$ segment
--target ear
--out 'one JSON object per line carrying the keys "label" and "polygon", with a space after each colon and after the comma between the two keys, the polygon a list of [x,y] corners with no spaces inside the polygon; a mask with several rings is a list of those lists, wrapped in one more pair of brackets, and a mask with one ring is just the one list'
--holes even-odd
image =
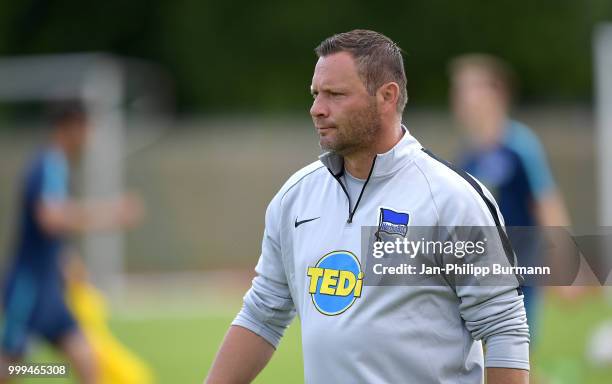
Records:
{"label": "ear", "polygon": [[397,105],[399,98],[400,93],[398,84],[395,82],[389,82],[384,84],[378,89],[376,94],[379,110],[387,112],[387,111],[391,111],[395,112],[397,109]]}

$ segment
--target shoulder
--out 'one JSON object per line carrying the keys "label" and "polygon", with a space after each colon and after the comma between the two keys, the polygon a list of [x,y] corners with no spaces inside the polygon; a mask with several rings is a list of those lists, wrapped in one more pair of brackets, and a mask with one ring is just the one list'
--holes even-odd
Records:
{"label": "shoulder", "polygon": [[432,201],[438,212],[440,225],[495,225],[494,215],[499,215],[496,202],[489,191],[476,179],[449,162],[430,153],[423,152],[415,158],[414,164],[426,183],[430,193]]}
{"label": "shoulder", "polygon": [[328,171],[324,164],[318,160],[302,168],[289,177],[273,198],[270,204],[271,205],[275,204],[280,205],[282,200],[284,200],[287,196],[292,194],[301,189],[306,188],[313,187],[313,186],[321,175],[325,175]]}
{"label": "shoulder", "polygon": [[522,159],[543,153],[543,147],[537,135],[528,127],[522,123],[515,121],[509,121],[506,133],[504,139],[504,146],[516,153]]}
{"label": "shoulder", "polygon": [[466,172],[460,171],[458,167],[446,160],[441,158],[434,154],[429,152],[423,152],[415,158],[414,164],[421,175],[437,195],[471,196],[475,190],[466,177],[471,177]]}
{"label": "shoulder", "polygon": [[59,150],[52,148],[48,148],[41,151],[39,158],[40,164],[45,173],[50,173],[54,175],[54,176],[58,175],[65,176],[68,174],[68,168],[67,161],[63,153]]}
{"label": "shoulder", "polygon": [[322,172],[328,172],[326,167],[321,162],[317,160],[294,173],[283,185],[270,202],[266,210],[266,227],[271,228],[278,224],[283,210],[282,206],[285,205],[284,202],[288,196],[299,196],[298,192],[304,190],[304,188],[309,190],[314,187],[319,177],[325,173]]}
{"label": "shoulder", "polygon": [[546,154],[542,145],[535,133],[526,126],[516,121],[510,121],[505,139],[505,146],[515,154],[522,167],[525,171],[531,188],[537,196],[542,196],[555,188],[555,183],[548,163]]}
{"label": "shoulder", "polygon": [[24,181],[29,184],[38,183],[50,178],[55,178],[58,176],[63,176],[67,174],[67,167],[62,155],[57,153],[57,151],[47,148],[39,148],[30,159],[25,169],[24,177]]}

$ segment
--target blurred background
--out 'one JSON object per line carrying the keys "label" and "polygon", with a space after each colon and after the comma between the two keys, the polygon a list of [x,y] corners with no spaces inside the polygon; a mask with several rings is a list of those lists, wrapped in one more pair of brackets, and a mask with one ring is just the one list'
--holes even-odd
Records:
{"label": "blurred background", "polygon": [[[140,228],[121,234],[75,238],[74,242],[87,261],[94,283],[108,297],[111,329],[120,341],[150,365],[158,383],[200,382],[206,374],[216,350],[249,285],[259,253],[266,205],[291,173],[316,159],[320,151],[308,111],[312,100],[308,89],[316,59],[313,49],[324,37],[359,27],[380,31],[395,40],[404,50],[409,99],[403,122],[424,145],[446,158],[454,159],[462,141],[449,105],[448,61],[458,54],[484,51],[510,62],[521,82],[512,116],[530,126],[541,139],[574,226],[592,228],[604,222],[600,195],[604,153],[598,126],[612,107],[612,99],[602,100],[605,83],[601,76],[612,72],[612,67],[597,67],[596,43],[604,22],[612,22],[612,3],[608,0],[522,0],[486,2],[471,0],[390,1],[380,5],[365,1],[314,1],[297,3],[274,1],[107,1],[88,4],[72,0],[25,0],[0,2],[0,265],[6,269],[18,211],[19,180],[30,156],[45,139],[49,127],[42,112],[47,101],[63,97],[78,97],[86,102],[94,125],[93,143],[71,181],[76,195],[86,197],[132,190],[142,195],[148,213]],[[542,302],[542,322],[533,362],[533,374],[546,383],[612,383],[612,359],[605,363],[588,358],[593,333],[612,320],[612,301],[603,293],[597,292],[572,301],[553,296]],[[303,381],[298,324],[293,324],[259,383]],[[43,344],[35,344],[30,361],[57,361],[61,358]]]}

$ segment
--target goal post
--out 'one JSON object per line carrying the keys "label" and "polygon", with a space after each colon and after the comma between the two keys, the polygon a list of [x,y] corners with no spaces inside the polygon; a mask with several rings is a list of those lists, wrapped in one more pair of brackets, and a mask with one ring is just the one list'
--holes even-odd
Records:
{"label": "goal post", "polygon": [[[83,101],[92,130],[92,134],[83,155],[82,189],[84,198],[120,196],[124,189],[124,162],[127,151],[126,110],[127,99],[147,100],[151,106],[148,111],[140,109],[143,113],[159,114],[159,104],[171,101],[170,82],[164,72],[147,62],[100,53],[83,53],[6,57],[0,59],[0,102],[6,103],[21,102],[49,102],[54,100],[71,99]],[[84,256],[95,284],[110,294],[120,294],[123,286],[124,268],[124,237],[121,231],[110,233],[85,234],[83,245]],[[147,126],[154,134],[140,135],[150,142],[155,135],[159,136],[160,127],[147,122]]]}
{"label": "goal post", "polygon": [[[595,91],[596,145],[596,156],[598,188],[599,193],[598,200],[599,223],[608,233],[612,224],[612,102],[612,23],[599,24],[595,29],[594,40],[594,83]],[[608,235],[604,237],[603,251],[608,256],[612,254],[612,236]],[[608,276],[607,285],[612,284],[612,276]],[[612,290],[608,289],[608,295],[612,303]]]}
{"label": "goal post", "polygon": [[595,30],[594,52],[595,64],[594,73],[596,124],[596,141],[599,188],[599,221],[601,226],[612,226],[612,110],[612,23],[598,25]]}

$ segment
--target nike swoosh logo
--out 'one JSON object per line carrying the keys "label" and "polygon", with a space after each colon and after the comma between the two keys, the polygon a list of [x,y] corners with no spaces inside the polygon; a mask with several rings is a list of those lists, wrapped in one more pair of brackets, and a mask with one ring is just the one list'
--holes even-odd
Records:
{"label": "nike swoosh logo", "polygon": [[295,223],[295,228],[299,227],[298,226],[308,222],[316,220],[320,218],[320,217],[313,218],[299,221],[298,222],[297,218],[296,216]]}

